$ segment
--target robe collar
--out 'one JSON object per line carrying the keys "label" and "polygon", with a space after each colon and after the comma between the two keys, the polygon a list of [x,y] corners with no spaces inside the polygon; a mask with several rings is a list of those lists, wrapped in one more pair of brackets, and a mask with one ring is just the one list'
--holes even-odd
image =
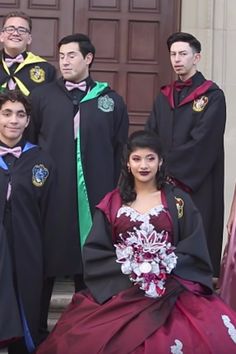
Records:
{"label": "robe collar", "polygon": [[175,107],[174,100],[174,92],[175,82],[173,82],[169,85],[161,87],[161,92],[167,99],[172,109],[182,106],[188,103],[193,101],[208,91],[209,89],[213,84],[214,83],[210,80],[205,80],[201,73],[197,72],[192,78],[193,78],[193,85],[197,84],[198,83],[194,81],[198,81],[203,79],[205,81],[202,82],[191,92],[176,106]]}

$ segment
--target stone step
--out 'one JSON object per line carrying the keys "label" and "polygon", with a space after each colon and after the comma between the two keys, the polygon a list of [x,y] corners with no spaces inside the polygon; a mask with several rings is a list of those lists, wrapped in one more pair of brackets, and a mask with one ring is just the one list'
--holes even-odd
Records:
{"label": "stone step", "polygon": [[71,301],[73,294],[74,293],[53,293],[50,305],[50,307],[48,319],[48,327],[50,331],[51,331],[60,317],[63,311],[64,311]]}
{"label": "stone step", "polygon": [[48,320],[48,326],[50,331],[53,328],[60,317],[63,311],[64,311],[71,301],[72,297],[74,293],[74,286],[72,281],[68,280],[58,280],[55,284],[51,300],[50,305]]}

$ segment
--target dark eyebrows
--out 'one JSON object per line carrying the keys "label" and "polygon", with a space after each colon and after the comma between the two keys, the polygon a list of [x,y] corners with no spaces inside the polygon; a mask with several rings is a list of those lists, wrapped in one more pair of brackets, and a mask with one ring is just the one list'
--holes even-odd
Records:
{"label": "dark eyebrows", "polygon": [[67,53],[64,53],[59,51],[59,54],[62,55],[69,55],[79,53],[79,51],[71,51]]}
{"label": "dark eyebrows", "polygon": [[[152,152],[148,154],[144,157],[153,157],[154,156],[155,157],[157,155],[154,151],[152,154]],[[142,157],[138,154],[132,153],[132,157]]]}
{"label": "dark eyebrows", "polygon": [[[1,112],[10,113],[14,113],[14,111],[12,109],[6,108],[1,110],[3,111]],[[28,114],[27,113],[26,111],[22,109],[23,110],[20,110],[16,111],[17,114],[22,113]]]}
{"label": "dark eyebrows", "polygon": [[176,54],[177,53],[182,54],[186,53],[187,55],[188,51],[186,50],[183,50],[179,51],[170,51],[171,54]]}

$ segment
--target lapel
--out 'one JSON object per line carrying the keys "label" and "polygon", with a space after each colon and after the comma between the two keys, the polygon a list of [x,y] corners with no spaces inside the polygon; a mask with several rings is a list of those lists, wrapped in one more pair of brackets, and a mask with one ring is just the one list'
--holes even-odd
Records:
{"label": "lapel", "polygon": [[174,102],[174,83],[173,83],[170,85],[162,87],[161,90],[162,94],[167,98],[169,104],[172,109],[172,110],[178,107],[180,107],[188,103],[193,101],[200,96],[207,92],[209,89],[213,84],[214,83],[210,80],[205,80],[204,82],[193,91],[186,97],[180,102],[180,104],[175,107]]}
{"label": "lapel", "polygon": [[173,191],[173,187],[170,185],[166,184],[164,187],[164,191],[166,198],[167,205],[171,216],[173,227],[173,242],[175,246],[176,246],[179,240],[179,228],[178,215],[176,203],[175,198]]}

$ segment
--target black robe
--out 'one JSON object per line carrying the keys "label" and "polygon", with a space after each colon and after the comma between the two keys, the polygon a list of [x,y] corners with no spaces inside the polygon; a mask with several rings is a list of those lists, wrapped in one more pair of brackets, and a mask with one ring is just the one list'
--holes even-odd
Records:
{"label": "black robe", "polygon": [[[84,274],[85,281],[88,288],[97,302],[102,303],[106,301],[121,291],[133,286],[128,276],[122,273],[120,266],[116,261],[116,255],[114,245],[114,234],[117,237],[115,229],[115,221],[117,212],[122,204],[119,193],[117,190],[107,195],[98,206],[98,208],[94,216],[93,226],[83,248]],[[204,231],[200,214],[194,205],[188,194],[177,188],[166,185],[164,192],[167,200],[167,204],[173,224],[173,243],[176,248],[175,252],[178,258],[176,267],[172,273],[184,279],[200,283],[211,291],[212,285],[212,269],[205,239]],[[182,216],[178,212],[176,198],[180,198],[183,202],[183,212]]]}
{"label": "black robe", "polygon": [[28,96],[33,89],[40,86],[53,81],[56,79],[56,71],[55,67],[44,59],[30,52],[23,52],[24,61],[21,63],[14,63],[9,69],[4,60],[4,53],[2,50],[0,53],[0,87],[6,88],[9,80],[12,79],[16,84],[16,88],[22,91],[22,93]]}
{"label": "black robe", "polygon": [[[54,206],[51,210],[51,231],[48,238],[46,271],[49,276],[60,276],[82,273],[82,263],[80,251],[78,208],[77,187],[76,142],[74,138],[74,124],[73,120],[78,107],[78,102],[73,101],[70,93],[65,88],[63,80],[59,79],[55,82],[33,91],[31,96],[32,106],[32,115],[28,133],[29,140],[37,143],[48,151],[54,160],[57,171],[57,187]],[[115,188],[120,174],[120,163],[123,143],[126,141],[128,133],[128,117],[126,107],[122,98],[107,86],[99,95],[80,104],[80,148],[84,178],[87,191],[90,211],[92,215],[96,205],[104,196],[108,192]],[[101,109],[101,99],[109,97],[114,102],[114,109],[106,112]]]}
{"label": "black robe", "polygon": [[[47,222],[47,213],[53,183],[54,168],[51,159],[38,147],[31,144],[27,143],[19,159],[16,159],[13,166],[9,169],[1,156],[0,159],[0,249],[0,279],[3,286],[1,287],[0,304],[1,311],[0,322],[0,342],[9,338],[22,336],[26,331],[22,323],[26,323],[33,340],[37,345],[38,337],[41,293],[43,278],[43,256],[44,232]],[[11,183],[11,192],[9,200],[6,199],[9,180]]]}
{"label": "black robe", "polygon": [[[199,210],[202,216],[206,234],[209,252],[216,277],[219,273],[223,232],[224,200],[224,145],[223,141],[225,128],[226,114],[225,98],[222,90],[215,84],[205,80],[201,73],[197,72],[194,76],[192,86],[184,89],[180,94],[186,97],[180,97],[180,102],[178,105],[174,104],[174,98],[173,85],[162,88],[161,92],[155,101],[153,110],[147,122],[147,128],[156,131],[161,138],[166,155],[169,176],[173,177],[190,191],[192,198]],[[202,101],[198,100],[202,97]]]}

